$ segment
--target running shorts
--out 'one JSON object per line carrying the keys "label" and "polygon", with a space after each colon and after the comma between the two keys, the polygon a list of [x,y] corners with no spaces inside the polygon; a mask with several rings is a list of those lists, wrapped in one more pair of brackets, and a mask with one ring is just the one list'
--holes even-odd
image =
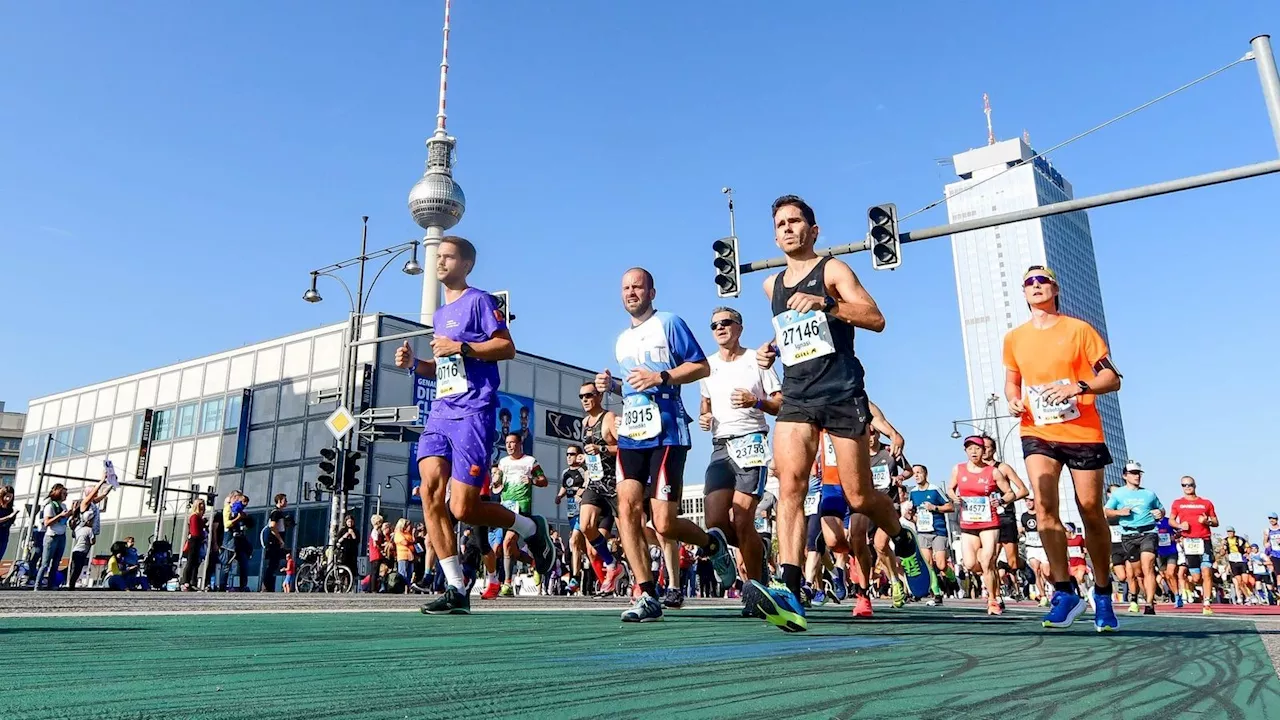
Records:
{"label": "running shorts", "polygon": [[826,551],[825,541],[822,533],[821,516],[817,513],[807,516],[806,545],[807,552],[816,552],[820,553]]}
{"label": "running shorts", "polygon": [[1047,555],[1043,547],[1028,547],[1026,550],[1026,557],[1029,562],[1033,560],[1043,563],[1048,563]]}
{"label": "running shorts", "polygon": [[1229,563],[1230,575],[1234,577],[1247,575],[1250,574],[1246,563],[1240,562],[1242,563]]}
{"label": "running shorts", "polygon": [[1176,553],[1172,553],[1165,555],[1158,555],[1156,565],[1159,567],[1166,567],[1172,565],[1176,566],[1178,563],[1178,557]]}
{"label": "running shorts", "polygon": [[494,429],[491,415],[481,413],[458,418],[443,418],[435,414],[431,414],[418,441],[417,458],[440,457],[450,463],[452,479],[469,486],[480,488],[486,485],[489,473],[489,450],[493,444]]}
{"label": "running shorts", "polygon": [[853,439],[865,436],[871,420],[869,401],[865,393],[860,393],[835,405],[825,405],[818,407],[804,407],[789,403],[784,395],[783,402],[777,417],[777,422],[788,422],[801,423],[816,426],[837,437]]}
{"label": "running shorts", "polygon": [[659,446],[652,448],[638,449],[620,448],[618,454],[619,485],[625,481],[639,482],[648,489],[648,498],[664,501],[679,503],[682,496],[683,476],[688,447],[682,446]]}
{"label": "running shorts", "polygon": [[1191,572],[1199,572],[1203,568],[1212,568],[1212,556],[1208,554],[1197,554],[1195,555],[1185,555],[1186,561],[1186,565]]}
{"label": "running shorts", "polygon": [[1001,521],[999,528],[999,542],[1002,544],[1018,544],[1019,540],[1017,521],[1004,521],[1003,518],[1010,515],[1010,511],[1006,511],[1005,515],[1000,515]]}
{"label": "running shorts", "polygon": [[582,492],[580,496],[580,505],[590,505],[599,509],[602,513],[601,518],[614,518],[618,513],[616,495],[606,495],[597,491],[591,487],[587,487]]}
{"label": "running shorts", "polygon": [[1123,535],[1120,543],[1125,561],[1132,562],[1139,562],[1143,553],[1156,554],[1158,547],[1158,535],[1154,532],[1143,532]]}
{"label": "running shorts", "polygon": [[821,495],[818,515],[824,517],[839,517],[843,521],[847,521],[851,512],[849,505],[841,487],[837,485],[823,485],[821,489]]}
{"label": "running shorts", "polygon": [[1051,458],[1074,470],[1101,470],[1114,461],[1105,443],[1070,443],[1050,441],[1035,437],[1023,436],[1022,443],[1024,458],[1033,455],[1043,455]]}
{"label": "running shorts", "polygon": [[768,469],[764,466],[741,469],[730,456],[727,444],[717,441],[713,448],[705,474],[704,497],[715,491],[729,489],[749,495],[758,499],[764,495]]}
{"label": "running shorts", "polygon": [[929,533],[918,533],[917,538],[918,546],[922,549],[929,549],[933,552],[938,553],[946,553],[949,548],[949,543],[946,536]]}

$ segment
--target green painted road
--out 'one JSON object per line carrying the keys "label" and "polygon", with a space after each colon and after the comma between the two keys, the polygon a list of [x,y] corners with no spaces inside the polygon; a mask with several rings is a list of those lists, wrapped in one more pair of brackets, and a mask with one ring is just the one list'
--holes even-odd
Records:
{"label": "green painted road", "polygon": [[1280,626],[1214,618],[1122,617],[1123,632],[1099,637],[1085,618],[1069,631],[1045,632],[1031,613],[990,618],[968,609],[911,607],[899,611],[879,610],[874,620],[853,622],[846,607],[813,610],[808,634],[788,635],[726,608],[670,612],[663,623],[623,626],[615,610],[484,612],[465,617],[429,617],[407,612],[196,614],[67,617],[7,617],[0,620],[0,718],[11,720],[114,718],[266,719],[299,718],[748,718],[1114,718],[1153,717],[1280,718],[1280,682],[1258,633],[1280,633]]}

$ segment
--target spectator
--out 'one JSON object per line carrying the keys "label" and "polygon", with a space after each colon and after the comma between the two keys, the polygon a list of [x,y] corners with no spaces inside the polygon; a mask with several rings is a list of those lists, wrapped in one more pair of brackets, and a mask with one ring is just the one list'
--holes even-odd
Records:
{"label": "spectator", "polygon": [[382,529],[384,522],[383,515],[376,514],[371,517],[371,530],[368,541],[369,574],[368,579],[368,592],[381,592],[381,579],[385,562],[383,554],[384,539]]}
{"label": "spectator", "polygon": [[259,592],[276,592],[276,579],[281,563],[284,559],[286,545],[285,537],[289,516],[285,511],[287,504],[287,495],[280,493],[273,497],[274,508],[269,515],[266,531],[263,535],[263,553],[260,571]]}
{"label": "spectator", "polygon": [[0,486],[0,558],[3,558],[8,546],[11,529],[17,517],[18,513],[14,506],[14,495],[12,487],[6,486]]}
{"label": "spectator", "polygon": [[91,549],[101,531],[100,514],[100,502],[112,489],[105,479],[97,484],[81,501],[76,509],[78,513],[77,523],[75,527],[70,569],[66,584],[68,590],[74,589],[83,572],[89,565],[91,557]]}
{"label": "spectator", "polygon": [[180,582],[180,589],[185,592],[193,589],[207,534],[207,522],[205,515],[207,508],[206,501],[202,498],[197,498],[193,503],[189,513],[187,524],[187,535],[182,547],[183,554],[185,561]]}
{"label": "spectator", "polygon": [[682,590],[687,596],[692,597],[696,595],[698,580],[694,567],[695,557],[688,544],[681,544],[679,551],[680,586]]}
{"label": "spectator", "polygon": [[214,580],[220,557],[216,549],[221,548],[224,540],[224,514],[216,511],[210,514],[208,526],[209,530],[203,575],[203,589],[209,592],[214,586]]}
{"label": "spectator", "polygon": [[357,559],[359,551],[359,537],[354,516],[348,514],[344,519],[344,525],[339,535],[338,542],[338,564],[349,569],[353,578],[357,577]]}
{"label": "spectator", "polygon": [[415,539],[409,519],[401,517],[397,522],[394,528],[393,534],[398,573],[404,581],[406,589],[413,579],[413,568],[415,555],[414,551]]}
{"label": "spectator", "polygon": [[229,494],[223,511],[224,541],[222,549],[222,565],[219,583],[219,591],[227,591],[232,563],[236,565],[239,578],[239,592],[247,591],[248,587],[249,562],[252,550],[247,534],[249,521],[245,509],[250,499],[238,490]]}
{"label": "spectator", "polygon": [[140,589],[145,591],[151,589],[145,577],[138,576],[137,552],[132,543],[134,538],[127,538],[123,541],[117,541],[111,545],[111,556],[108,561],[107,576],[107,589],[119,591]]}
{"label": "spectator", "polygon": [[45,530],[40,568],[35,580],[36,590],[52,589],[66,548],[66,537],[68,521],[72,513],[72,507],[65,503],[67,491],[63,484],[57,483],[52,486],[39,518]]}
{"label": "spectator", "polygon": [[285,578],[283,588],[284,593],[291,593],[296,592],[295,580],[296,574],[296,564],[292,552],[286,552],[284,564],[285,570]]}
{"label": "spectator", "polygon": [[714,570],[710,558],[698,558],[695,563],[696,572],[699,582],[700,594],[704,597],[716,597],[714,590],[715,577]]}

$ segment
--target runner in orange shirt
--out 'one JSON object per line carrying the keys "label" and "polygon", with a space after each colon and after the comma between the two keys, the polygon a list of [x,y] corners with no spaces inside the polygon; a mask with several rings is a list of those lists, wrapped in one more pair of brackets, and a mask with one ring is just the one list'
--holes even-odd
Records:
{"label": "runner in orange shirt", "polygon": [[[1064,464],[1070,470],[1090,557],[1096,569],[1110,566],[1110,536],[1103,506],[1104,468],[1113,461],[1105,443],[1101,419],[1095,406],[1096,396],[1119,390],[1122,378],[1111,363],[1106,342],[1089,323],[1059,313],[1059,288],[1055,273],[1040,265],[1030,267],[1024,276],[1024,296],[1031,310],[1031,320],[1006,334],[1003,353],[1006,370],[1006,397],[1011,413],[1021,416],[1021,434],[1028,475],[1037,498],[1039,528],[1055,588],[1049,612],[1041,623],[1046,627],[1069,627],[1085,608],[1085,601],[1071,592],[1065,532],[1059,513],[1059,480]],[[1095,586],[1095,627],[1098,632],[1114,631],[1118,625],[1112,608],[1110,578],[1103,575]]]}

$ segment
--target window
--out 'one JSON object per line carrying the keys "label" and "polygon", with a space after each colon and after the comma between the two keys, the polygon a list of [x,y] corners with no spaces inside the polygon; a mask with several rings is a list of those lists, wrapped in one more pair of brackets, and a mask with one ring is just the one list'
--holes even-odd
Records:
{"label": "window", "polygon": [[9,451],[15,451],[19,450],[21,442],[18,438],[0,438],[0,450]]}
{"label": "window", "polygon": [[243,395],[237,394],[229,396],[226,400],[224,430],[235,430],[239,428],[242,411]]}
{"label": "window", "polygon": [[204,401],[202,406],[199,432],[202,434],[216,432],[220,430],[222,418],[223,402],[223,397]]}
{"label": "window", "polygon": [[143,428],[145,420],[145,414],[140,412],[134,415],[130,442],[130,446],[137,446],[141,445]]}
{"label": "window", "polygon": [[70,451],[71,433],[71,428],[64,428],[56,432],[54,445],[52,455],[56,458],[68,457]]}
{"label": "window", "polygon": [[16,468],[17,464],[16,458],[9,456],[0,456],[0,469],[12,469]]}
{"label": "window", "polygon": [[159,441],[168,440],[173,437],[174,423],[174,410],[172,408],[164,410],[158,410],[154,412],[152,428],[152,439]]}
{"label": "window", "polygon": [[35,461],[37,454],[38,436],[29,436],[23,439],[20,454],[19,463],[31,463]]}
{"label": "window", "polygon": [[196,433],[196,412],[197,406],[194,402],[179,407],[177,410],[176,437],[188,437]]}
{"label": "window", "polygon": [[88,450],[91,433],[91,425],[85,425],[74,428],[71,445],[74,451],[79,454],[87,454]]}

